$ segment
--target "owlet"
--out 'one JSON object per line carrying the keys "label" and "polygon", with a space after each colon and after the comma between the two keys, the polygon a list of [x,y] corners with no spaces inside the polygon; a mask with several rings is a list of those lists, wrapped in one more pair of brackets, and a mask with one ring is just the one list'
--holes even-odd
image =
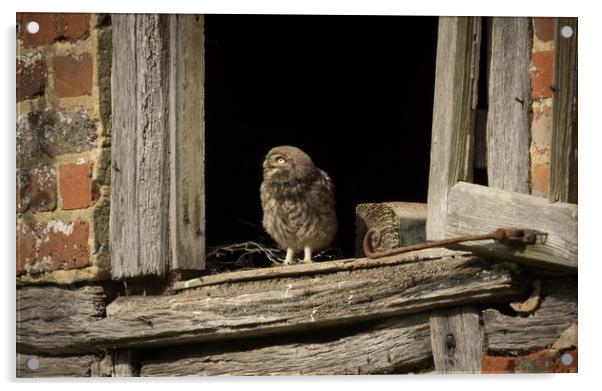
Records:
{"label": "owlet", "polygon": [[328,174],[314,165],[310,157],[300,149],[292,146],[279,146],[270,150],[263,163],[263,181],[260,187],[260,194],[263,213],[263,225],[268,234],[275,240],[280,247],[287,250],[284,264],[292,263],[295,252],[304,250],[304,263],[312,262],[312,251],[328,247],[336,234],[337,224],[334,203],[334,186]]}

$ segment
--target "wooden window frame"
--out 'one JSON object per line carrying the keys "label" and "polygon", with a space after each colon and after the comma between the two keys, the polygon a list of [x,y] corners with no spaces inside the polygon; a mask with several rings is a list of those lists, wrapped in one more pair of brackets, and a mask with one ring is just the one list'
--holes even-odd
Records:
{"label": "wooden window frame", "polygon": [[164,276],[175,272],[203,270],[205,262],[204,133],[204,16],[198,15],[116,14],[112,16],[113,42],[112,85],[112,163],[110,229],[111,270],[114,279],[132,278],[150,275]]}
{"label": "wooden window frame", "polygon": [[[427,236],[429,240],[486,232],[500,226],[538,229],[548,233],[541,243],[517,249],[492,243],[468,243],[455,247],[487,255],[492,255],[531,265],[571,272],[577,272],[577,205],[564,202],[549,203],[547,199],[529,195],[531,89],[528,71],[532,39],[530,18],[492,18],[491,55],[488,80],[489,108],[487,115],[487,151],[488,187],[471,184],[472,179],[475,117],[476,110],[481,17],[440,18],[428,200]],[[552,171],[551,188],[562,188],[561,194],[568,194],[570,182],[568,172],[570,152],[572,125],[569,119],[573,111],[567,111],[566,106],[575,107],[573,101],[576,78],[575,74],[576,48],[570,48],[576,37],[562,42],[556,52],[556,67],[555,78],[561,88],[555,93],[554,118],[551,163]],[[576,32],[576,20],[571,25]],[[561,176],[563,181],[553,179]],[[555,202],[558,197],[551,194]]]}

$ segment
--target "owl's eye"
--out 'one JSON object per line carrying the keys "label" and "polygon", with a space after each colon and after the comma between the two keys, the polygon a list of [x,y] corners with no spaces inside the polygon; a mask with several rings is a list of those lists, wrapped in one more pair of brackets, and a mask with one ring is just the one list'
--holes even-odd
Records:
{"label": "owl's eye", "polygon": [[283,157],[278,157],[276,160],[277,163],[280,164],[284,164],[286,163],[286,159]]}

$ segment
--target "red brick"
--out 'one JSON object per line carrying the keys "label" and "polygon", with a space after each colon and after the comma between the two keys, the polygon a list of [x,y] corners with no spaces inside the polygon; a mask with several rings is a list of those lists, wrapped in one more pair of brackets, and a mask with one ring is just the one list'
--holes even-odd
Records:
{"label": "red brick", "polygon": [[17,169],[17,213],[23,213],[28,210],[33,212],[46,211],[51,211],[55,209],[57,204],[56,185],[56,170],[51,166],[41,166],[36,168],[26,169]]}
{"label": "red brick", "polygon": [[16,67],[16,98],[17,102],[44,95],[47,82],[47,67],[45,61],[42,59],[36,59],[38,60],[26,61],[17,60]]}
{"label": "red brick", "polygon": [[64,224],[60,221],[50,222],[45,226],[42,232],[43,238],[39,251],[38,258],[50,260],[52,270],[63,269],[81,268],[90,264],[90,249],[88,244],[89,228],[89,224],[81,219],[69,224]]}
{"label": "red brick", "polygon": [[550,142],[552,122],[552,117],[551,108],[547,106],[543,106],[540,108],[533,110],[532,135],[532,141],[536,149],[543,151],[550,148]]}
{"label": "red brick", "polygon": [[59,166],[59,191],[62,202],[62,209],[66,210],[73,209],[80,209],[89,207],[97,200],[94,181],[92,179],[92,163],[86,163],[79,164],[75,163],[70,163],[68,164],[63,164]]}
{"label": "red brick", "polygon": [[34,110],[23,116],[17,116],[17,160],[21,162],[29,162],[33,164],[37,161],[72,153],[78,153],[92,150],[97,147],[97,131],[96,120],[90,118],[87,111],[79,105],[70,109],[63,109],[59,107],[50,106],[39,110]]}
{"label": "red brick", "polygon": [[22,222],[17,231],[17,274],[48,272],[61,269],[70,269],[84,267],[90,265],[90,249],[88,244],[89,224],[82,220],[66,223],[54,220],[44,224]]}
{"label": "red brick", "polygon": [[28,170],[17,168],[16,177],[16,209],[17,213],[23,213],[27,210],[29,206],[30,200],[29,196],[31,187],[31,181],[30,176]]}
{"label": "red brick", "polygon": [[546,196],[548,192],[549,174],[549,164],[544,164],[538,165],[532,168],[531,191],[532,195]]}
{"label": "red brick", "polygon": [[551,41],[555,39],[555,18],[547,17],[537,17],[533,19],[533,25],[535,33],[539,40],[546,42]]}
{"label": "red brick", "polygon": [[[51,44],[56,41],[63,40],[74,42],[81,39],[86,39],[89,35],[89,28],[90,14],[44,13],[17,13],[18,37],[22,42],[24,47],[32,47]],[[39,31],[34,34],[27,32],[26,27],[29,21],[36,21],[39,25]]]}
{"label": "red brick", "polygon": [[22,223],[17,225],[16,239],[17,243],[16,250],[16,267],[17,275],[23,274],[25,271],[26,265],[30,265],[36,258],[36,236],[32,227],[23,221]]}
{"label": "red brick", "polygon": [[63,13],[62,16],[62,20],[63,38],[71,42],[74,42],[78,40],[84,40],[89,36],[90,16],[89,14],[73,13]]}
{"label": "red brick", "polygon": [[92,57],[89,53],[85,53],[80,56],[55,56],[53,60],[54,74],[54,87],[56,94],[60,97],[72,97],[84,95],[91,95],[92,87],[93,62]]}
{"label": "red brick", "polygon": [[518,362],[518,358],[514,357],[508,357],[488,356],[486,355],[482,357],[481,368],[481,373],[488,374],[509,374],[514,373],[514,369]]}
{"label": "red brick", "polygon": [[[61,29],[60,14],[44,13],[17,13],[18,35],[25,47],[32,47],[49,44],[57,40],[61,33]],[[28,23],[35,20],[39,25],[39,31],[34,34],[29,33],[26,28]]]}
{"label": "red brick", "polygon": [[551,50],[533,53],[532,58],[532,65],[531,80],[532,96],[536,98],[545,97],[551,97],[553,92],[551,88],[553,81],[553,74],[554,52]]}
{"label": "red brick", "polygon": [[[555,372],[560,373],[578,373],[578,354],[576,348],[571,350],[559,353],[559,364]],[[572,360],[568,365],[563,362],[563,357],[564,353],[570,355]]]}
{"label": "red brick", "polygon": [[520,357],[516,370],[517,373],[547,373],[556,372],[559,364],[559,356],[557,351],[553,350],[543,350],[524,356]]}

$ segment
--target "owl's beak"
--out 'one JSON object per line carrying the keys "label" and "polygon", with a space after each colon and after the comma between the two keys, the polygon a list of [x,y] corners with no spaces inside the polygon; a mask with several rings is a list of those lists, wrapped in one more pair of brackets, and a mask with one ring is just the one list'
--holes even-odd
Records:
{"label": "owl's beak", "polygon": [[278,168],[271,165],[269,159],[267,159],[267,155],[263,162],[263,172],[264,176],[269,175],[275,173],[278,169]]}

